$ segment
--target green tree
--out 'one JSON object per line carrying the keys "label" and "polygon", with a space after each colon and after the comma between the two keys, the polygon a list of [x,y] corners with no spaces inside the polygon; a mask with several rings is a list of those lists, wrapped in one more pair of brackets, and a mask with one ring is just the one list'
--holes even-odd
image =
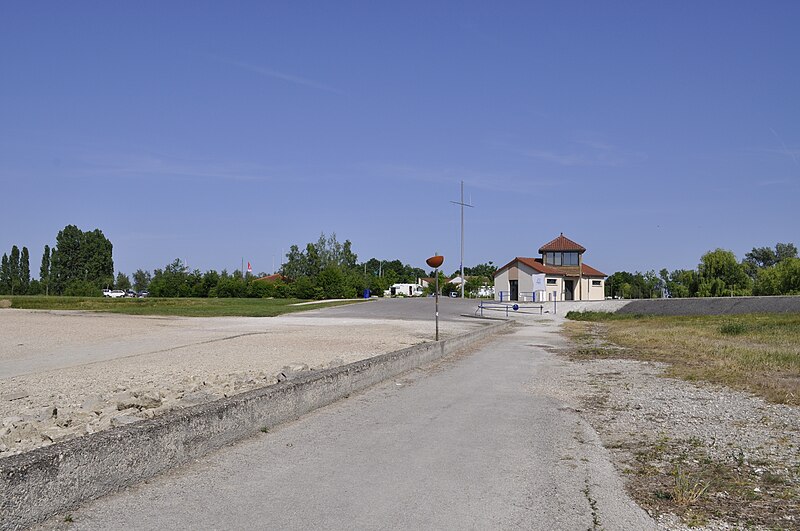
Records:
{"label": "green tree", "polygon": [[9,256],[9,266],[11,282],[11,288],[10,293],[11,295],[20,294],[19,291],[21,282],[20,273],[20,252],[17,246],[14,245]]}
{"label": "green tree", "polygon": [[32,279],[29,286],[27,294],[30,295],[42,295],[42,285],[40,281],[36,279]]}
{"label": "green tree", "polygon": [[352,292],[346,282],[346,278],[341,268],[335,265],[329,265],[319,274],[318,281],[318,286],[322,289],[324,298],[330,299],[339,298],[352,298],[356,294]]}
{"label": "green tree", "polygon": [[776,255],[779,262],[791,258],[798,258],[798,250],[793,243],[776,243]]}
{"label": "green tree", "polygon": [[465,276],[480,276],[489,278],[493,279],[497,268],[491,260],[487,263],[482,264],[472,267],[465,267],[464,272]]}
{"label": "green tree", "polygon": [[76,279],[71,281],[64,289],[64,295],[69,296],[98,297],[102,296],[101,289],[96,286],[96,284],[87,280]]}
{"label": "green tree", "polygon": [[787,257],[772,267],[759,269],[757,278],[754,285],[753,292],[757,295],[800,295],[800,258]]}
{"label": "green tree", "polygon": [[761,247],[759,248],[753,248],[750,252],[746,253],[743,262],[749,265],[755,270],[766,267],[770,267],[774,265],[779,261],[776,253],[772,248],[766,247]]}
{"label": "green tree", "polygon": [[27,247],[23,246],[21,253],[20,260],[20,294],[28,294],[31,279],[30,276],[30,259]]}
{"label": "green tree", "polygon": [[286,255],[286,262],[282,266],[280,272],[282,275],[290,279],[296,279],[304,276],[308,276],[308,267],[305,253],[300,251],[297,245],[291,245],[289,252]]}
{"label": "green tree", "polygon": [[130,279],[127,275],[122,272],[118,272],[114,284],[115,288],[121,290],[127,290],[131,289],[131,283]]}
{"label": "green tree", "polygon": [[138,292],[147,290],[151,281],[151,277],[150,272],[142,269],[137,269],[132,276],[133,285],[133,289]]}
{"label": "green tree", "polygon": [[660,273],[661,278],[667,290],[670,297],[683,298],[697,296],[698,281],[696,272],[692,270],[675,270],[668,273],[666,269],[662,269]]}
{"label": "green tree", "polygon": [[698,272],[701,280],[698,289],[698,296],[716,296],[751,295],[751,280],[746,273],[745,269],[737,260],[733,252],[719,248],[704,254],[698,267]]}
{"label": "green tree", "polygon": [[8,255],[4,253],[2,257],[2,261],[0,263],[0,294],[9,294],[11,291],[11,284],[12,286],[11,277],[10,264],[9,260]]}
{"label": "green tree", "polygon": [[157,268],[154,272],[149,287],[150,295],[157,297],[185,297],[190,295],[190,290],[188,284],[188,270],[184,263],[177,257],[173,262],[166,266],[163,270]]}
{"label": "green tree", "polygon": [[57,234],[56,245],[51,254],[51,288],[55,294],[62,294],[69,283],[74,280],[81,279],[83,269],[81,247],[83,233],[75,225],[68,225]]}
{"label": "green tree", "polygon": [[103,234],[98,228],[93,231],[84,233],[82,244],[83,263],[85,268],[84,273],[84,280],[92,282],[100,288],[111,285],[114,279],[113,252],[113,245]]}
{"label": "green tree", "polygon": [[796,246],[792,243],[782,243],[778,242],[774,249],[766,247],[753,248],[750,252],[745,255],[742,264],[746,272],[752,279],[756,278],[760,269],[773,267],[783,260],[790,258],[795,258],[799,255]]}
{"label": "green tree", "polygon": [[114,278],[114,272],[112,252],[114,247],[99,229],[85,233],[73,225],[69,225],[57,234],[56,245],[51,254],[51,286],[55,293],[63,293],[67,285],[74,280],[82,280],[92,283],[99,288],[112,286]]}
{"label": "green tree", "polygon": [[50,280],[51,270],[51,251],[49,245],[45,244],[42,259],[40,267],[40,282],[44,289],[46,295],[49,295]]}

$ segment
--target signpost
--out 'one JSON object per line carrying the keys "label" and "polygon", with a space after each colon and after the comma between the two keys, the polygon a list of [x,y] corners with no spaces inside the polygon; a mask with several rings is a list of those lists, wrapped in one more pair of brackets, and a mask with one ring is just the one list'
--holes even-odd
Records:
{"label": "signpost", "polygon": [[438,309],[439,301],[439,288],[438,269],[443,263],[444,257],[439,255],[435,255],[426,260],[427,266],[435,268],[435,339],[438,343],[439,337],[439,313]]}

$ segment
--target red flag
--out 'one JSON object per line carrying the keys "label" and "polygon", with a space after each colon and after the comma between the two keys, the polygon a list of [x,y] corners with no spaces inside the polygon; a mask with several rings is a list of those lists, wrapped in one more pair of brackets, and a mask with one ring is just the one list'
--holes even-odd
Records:
{"label": "red flag", "polygon": [[247,272],[252,272],[252,268],[250,263],[248,260],[247,268]]}

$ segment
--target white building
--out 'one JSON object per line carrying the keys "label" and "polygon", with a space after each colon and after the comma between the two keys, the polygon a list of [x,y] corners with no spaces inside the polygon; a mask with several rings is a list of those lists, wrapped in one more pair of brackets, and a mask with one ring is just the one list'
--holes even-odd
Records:
{"label": "white building", "polygon": [[389,289],[385,291],[385,296],[402,296],[415,297],[423,295],[423,286],[420,284],[397,283],[392,285]]}
{"label": "white building", "polygon": [[605,295],[604,283],[606,275],[583,262],[583,254],[587,251],[584,247],[565,237],[563,234],[539,248],[540,258],[517,257],[496,271],[495,276],[495,300],[527,301],[603,300]]}

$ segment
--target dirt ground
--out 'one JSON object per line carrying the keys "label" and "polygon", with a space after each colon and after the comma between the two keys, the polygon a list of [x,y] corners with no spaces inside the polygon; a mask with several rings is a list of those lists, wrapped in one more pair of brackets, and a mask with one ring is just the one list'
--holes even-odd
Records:
{"label": "dirt ground", "polygon": [[[2,309],[0,317],[0,457],[160,414],[174,408],[194,405],[280,381],[302,371],[316,370],[352,362],[434,339],[434,325],[431,320],[340,318],[295,315],[270,318],[196,318],[131,316],[110,314]],[[457,321],[441,328],[442,339],[479,327],[477,322]]]}

